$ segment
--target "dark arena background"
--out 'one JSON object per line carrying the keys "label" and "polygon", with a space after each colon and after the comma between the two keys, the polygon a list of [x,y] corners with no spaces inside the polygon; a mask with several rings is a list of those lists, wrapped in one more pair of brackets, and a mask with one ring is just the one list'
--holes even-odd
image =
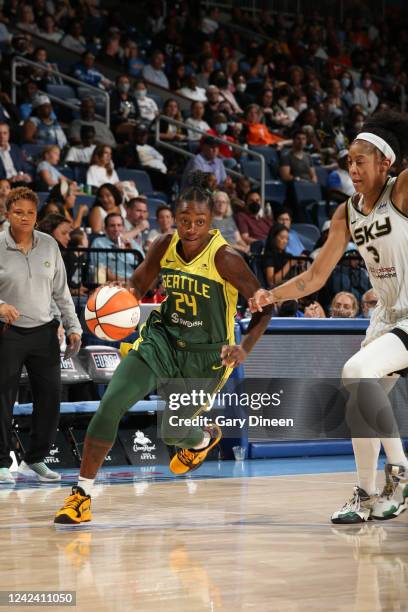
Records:
{"label": "dark arena background", "polygon": [[[165,286],[159,276],[140,304],[141,322],[128,338],[113,342],[94,336],[86,326],[84,312],[90,294],[108,281],[130,287],[131,278],[158,237],[175,230],[175,205],[181,192],[199,180],[215,202],[212,224],[241,255],[263,288],[271,289],[309,269],[328,237],[334,211],[355,191],[347,169],[348,149],[366,120],[379,111],[407,113],[408,13],[405,0],[298,0],[170,1],[113,2],[106,0],[4,0],[0,5],[0,248],[10,231],[7,198],[11,188],[28,185],[39,197],[37,229],[55,238],[64,263],[68,286],[83,332],[79,354],[68,355],[63,327],[59,328],[61,377],[60,417],[55,441],[43,461],[62,478],[54,483],[40,481],[34,471],[17,471],[31,440],[33,398],[26,367],[22,370],[9,433],[12,451],[10,472],[0,462],[0,607],[25,609],[70,607],[107,612],[115,610],[205,612],[251,610],[262,612],[328,611],[389,612],[408,610],[408,529],[406,513],[393,520],[334,525],[329,518],[348,498],[358,481],[350,433],[337,410],[338,427],[330,429],[324,419],[333,395],[306,395],[305,388],[339,387],[344,363],[359,350],[378,299],[355,243],[350,242],[321,290],[304,298],[275,304],[269,325],[244,363],[235,369],[225,389],[269,390],[280,394],[281,408],[262,411],[263,417],[284,419],[275,426],[250,425],[246,416],[257,413],[237,402],[226,412],[217,404],[205,417],[245,418],[243,427],[235,420],[198,470],[176,477],[168,467],[176,449],[163,443],[159,427],[167,404],[161,389],[155,389],[121,418],[117,439],[107,456],[92,491],[93,521],[64,529],[53,526],[54,515],[78,480],[86,430],[117,368],[150,315],[165,299]],[[405,449],[408,429],[406,377],[400,377],[394,405]],[[240,294],[235,319],[235,341],[238,345],[247,333],[251,316],[248,301]],[[0,347],[9,330],[4,317],[6,262],[0,260]],[[385,455],[379,454],[377,489],[383,490]],[[408,168],[408,158],[390,168],[391,177]],[[8,381],[2,380],[2,414]],[[60,320],[57,304],[51,316]]]}

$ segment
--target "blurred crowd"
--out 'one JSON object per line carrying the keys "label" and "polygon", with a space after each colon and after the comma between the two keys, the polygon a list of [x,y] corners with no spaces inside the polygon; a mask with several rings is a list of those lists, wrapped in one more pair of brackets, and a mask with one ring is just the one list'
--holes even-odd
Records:
{"label": "blurred crowd", "polygon": [[[173,204],[182,189],[191,184],[195,173],[204,173],[215,203],[214,226],[244,256],[265,287],[273,287],[308,267],[325,241],[335,207],[355,192],[347,170],[347,147],[362,128],[365,118],[378,110],[404,109],[407,80],[408,17],[396,10],[385,18],[372,13],[368,2],[346,12],[342,24],[333,16],[281,16],[262,10],[256,16],[235,6],[229,14],[212,7],[205,13],[196,2],[155,0],[128,8],[141,18],[127,19],[125,11],[99,0],[5,0],[0,3],[0,47],[2,66],[0,97],[0,231],[6,229],[4,202],[11,187],[29,183],[40,195],[39,229],[53,235],[63,249],[72,294],[84,298],[94,286],[109,279],[127,282],[157,236],[174,229]],[[352,242],[323,291],[298,303],[284,303],[277,310],[278,316],[332,317],[369,317],[377,299],[370,288],[368,276]],[[11,66],[14,58],[24,58],[37,64],[19,64],[17,98],[11,101]],[[258,162],[254,162],[253,151],[264,157],[267,183],[263,202]],[[163,299],[160,285],[146,297],[153,302]],[[68,86],[56,70],[74,77],[80,84]],[[58,103],[58,91],[62,98],[76,100],[72,108]],[[62,62],[54,49],[65,48],[70,59]],[[104,119],[109,95],[109,123]],[[240,314],[245,315],[246,304],[240,303]]]}

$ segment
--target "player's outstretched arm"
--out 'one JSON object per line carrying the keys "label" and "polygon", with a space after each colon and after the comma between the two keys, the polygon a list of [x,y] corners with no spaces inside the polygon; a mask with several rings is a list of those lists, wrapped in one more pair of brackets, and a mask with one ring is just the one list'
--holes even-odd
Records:
{"label": "player's outstretched arm", "polygon": [[[229,282],[248,300],[260,287],[259,281],[249,268],[244,259],[231,247],[227,246],[220,249],[217,253],[215,259],[215,264],[220,275]],[[272,306],[265,308],[262,312],[258,312],[253,315],[246,334],[240,345],[236,345],[224,346],[221,353],[223,364],[229,367],[235,367],[242,363],[257,341],[263,334],[269,322],[272,311]]]}
{"label": "player's outstretched arm", "polygon": [[171,241],[172,236],[167,234],[156,239],[152,244],[144,260],[136,269],[131,279],[130,285],[139,301],[153,285],[157,281],[160,271],[160,262],[166,251]]}
{"label": "player's outstretched arm", "polygon": [[258,290],[250,300],[250,308],[252,312],[258,311],[268,304],[273,304],[281,301],[297,299],[315,292],[321,288],[325,283],[339,260],[342,256],[347,245],[350,239],[350,234],[346,217],[346,203],[342,203],[337,209],[332,219],[328,238],[315,260],[309,269],[270,291],[263,289]]}

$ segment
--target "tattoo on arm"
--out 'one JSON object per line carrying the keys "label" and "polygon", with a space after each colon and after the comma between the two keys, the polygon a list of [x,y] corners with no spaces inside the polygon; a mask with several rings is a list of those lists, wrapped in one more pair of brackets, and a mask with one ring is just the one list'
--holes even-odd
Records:
{"label": "tattoo on arm", "polygon": [[304,291],[306,287],[306,282],[301,279],[297,279],[295,285],[298,290],[303,292]]}

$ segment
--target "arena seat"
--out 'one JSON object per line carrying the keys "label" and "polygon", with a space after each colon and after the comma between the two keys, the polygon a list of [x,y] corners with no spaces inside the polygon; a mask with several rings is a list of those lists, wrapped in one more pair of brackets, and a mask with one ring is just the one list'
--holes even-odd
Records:
{"label": "arena seat", "polygon": [[302,241],[305,247],[309,250],[313,249],[316,242],[320,237],[320,232],[318,228],[314,225],[306,223],[293,223],[291,227],[299,234]]}

